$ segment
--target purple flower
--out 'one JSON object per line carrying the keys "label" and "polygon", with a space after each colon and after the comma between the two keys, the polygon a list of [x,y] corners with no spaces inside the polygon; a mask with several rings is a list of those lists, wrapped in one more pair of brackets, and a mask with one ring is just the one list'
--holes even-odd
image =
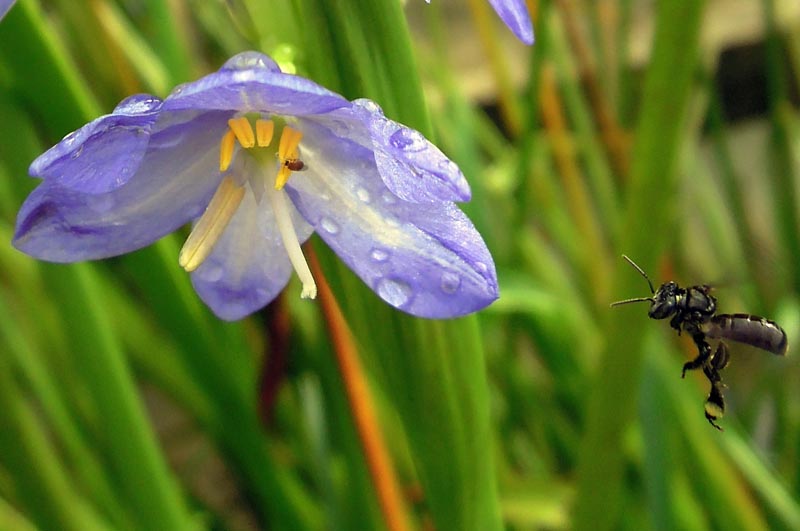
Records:
{"label": "purple flower", "polygon": [[[524,44],[532,45],[534,41],[534,34],[532,24],[525,0],[488,0],[490,4],[506,25]],[[431,0],[425,0],[429,4]]]}
{"label": "purple flower", "polygon": [[532,24],[525,0],[489,0],[489,2],[503,21],[514,34],[525,44],[532,45],[534,41],[534,34]]}
{"label": "purple flower", "polygon": [[10,9],[15,2],[15,0],[0,0],[0,20],[4,19],[3,18]]}
{"label": "purple flower", "polygon": [[125,99],[111,114],[101,117],[75,131],[31,163],[30,175],[44,179],[20,208],[13,245],[29,255],[56,263],[112,257],[144,247],[193,220],[195,224],[177,260],[190,274],[199,296],[223,319],[236,320],[266,305],[285,287],[294,269],[303,284],[302,297],[314,298],[317,289],[299,245],[315,231],[365,283],[390,305],[420,317],[439,318],[458,316],[481,309],[499,296],[493,260],[479,234],[453,201],[469,200],[471,192],[459,168],[418,132],[386,118],[376,103],[364,99],[351,102],[302,77],[282,73],[272,58],[249,51],[231,58],[218,72],[176,88],[165,100],[142,94]]}

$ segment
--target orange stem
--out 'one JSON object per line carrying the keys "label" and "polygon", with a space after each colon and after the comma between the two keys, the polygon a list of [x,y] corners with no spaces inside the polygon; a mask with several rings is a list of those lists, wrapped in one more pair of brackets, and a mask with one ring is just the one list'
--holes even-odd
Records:
{"label": "orange stem", "polygon": [[395,473],[378,424],[373,403],[363,369],[360,363],[352,335],[339,306],[324,276],[318,260],[311,246],[306,246],[306,252],[318,289],[318,295],[324,317],[331,339],[358,435],[362,445],[367,465],[387,527],[391,531],[405,531],[409,529],[403,502]]}

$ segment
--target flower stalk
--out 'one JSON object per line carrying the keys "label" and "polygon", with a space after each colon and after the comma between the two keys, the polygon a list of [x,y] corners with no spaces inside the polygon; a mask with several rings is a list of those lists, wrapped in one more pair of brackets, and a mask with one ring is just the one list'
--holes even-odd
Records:
{"label": "flower stalk", "polygon": [[371,395],[352,335],[339,306],[324,276],[318,260],[312,249],[308,246],[308,254],[311,267],[318,282],[319,297],[325,322],[328,329],[358,436],[364,451],[364,455],[370,475],[387,528],[391,531],[404,531],[409,529],[406,512],[399,485],[377,420]]}

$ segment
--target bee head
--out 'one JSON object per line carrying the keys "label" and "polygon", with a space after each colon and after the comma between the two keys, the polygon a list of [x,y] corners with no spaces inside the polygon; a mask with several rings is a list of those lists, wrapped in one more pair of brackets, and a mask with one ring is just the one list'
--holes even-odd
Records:
{"label": "bee head", "polygon": [[649,317],[655,319],[664,319],[673,315],[676,311],[678,300],[678,293],[679,287],[675,282],[670,281],[661,285],[650,300],[651,306],[648,312]]}

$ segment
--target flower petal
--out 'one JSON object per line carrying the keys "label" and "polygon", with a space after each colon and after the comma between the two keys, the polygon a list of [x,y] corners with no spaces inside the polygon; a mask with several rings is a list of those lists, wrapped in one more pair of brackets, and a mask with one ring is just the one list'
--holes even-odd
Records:
{"label": "flower petal", "polygon": [[157,118],[161,100],[149,95],[141,94],[124,99],[111,114],[100,117],[70,134],[53,147],[33,161],[29,170],[30,175],[48,180],[52,184],[91,194],[100,194],[108,192],[126,183],[135,172],[145,154],[152,127]]}
{"label": "flower petal", "polygon": [[164,100],[164,110],[193,109],[224,110],[239,112],[260,112],[272,114],[302,116],[328,112],[340,107],[349,106],[349,102],[342,97],[302,77],[283,73],[275,70],[275,63],[269,57],[253,52],[246,52],[229,60],[223,68],[194,82],[187,83],[179,86]]}
{"label": "flower petal", "polygon": [[[279,233],[273,212],[265,198],[258,204],[248,184],[248,189],[236,213],[210,255],[197,270],[192,273],[192,282],[198,294],[217,316],[226,320],[238,320],[261,308],[273,300],[286,285],[292,273],[292,268]],[[301,242],[307,240],[314,230],[292,207],[295,230]]]}
{"label": "flower petal", "polygon": [[303,157],[308,167],[307,173],[293,175],[286,187],[298,210],[340,257],[384,300],[393,306],[416,316],[432,318],[455,317],[475,311],[494,301],[498,295],[497,279],[492,259],[483,241],[467,217],[452,203],[411,203],[398,199],[382,181],[369,151],[354,142],[334,136],[323,127],[306,126],[305,131]]}
{"label": "flower petal", "polygon": [[15,0],[0,0],[0,21],[5,16],[8,11],[12,6],[15,2]]}
{"label": "flower petal", "polygon": [[[360,99],[353,102],[353,113],[367,128],[371,136],[376,161],[381,178],[389,189],[400,198],[412,202],[461,201],[468,201],[471,196],[470,188],[458,166],[444,155],[438,148],[417,131],[385,117],[380,107],[369,99]],[[334,114],[345,114],[341,111]]]}
{"label": "flower petal", "polygon": [[217,147],[228,117],[228,113],[208,113],[185,123],[176,124],[152,136],[147,152],[138,170],[125,184],[105,193],[89,194],[63,187],[57,182],[46,180],[32,192],[20,209],[13,244],[20,250],[34,257],[55,262],[69,262],[114,256],[140,248],[175,230],[202,212],[220,179],[218,168],[219,153]]}
{"label": "flower petal", "polygon": [[532,45],[534,41],[534,36],[533,27],[525,0],[489,0],[491,5],[503,21],[520,40],[525,44]]}

